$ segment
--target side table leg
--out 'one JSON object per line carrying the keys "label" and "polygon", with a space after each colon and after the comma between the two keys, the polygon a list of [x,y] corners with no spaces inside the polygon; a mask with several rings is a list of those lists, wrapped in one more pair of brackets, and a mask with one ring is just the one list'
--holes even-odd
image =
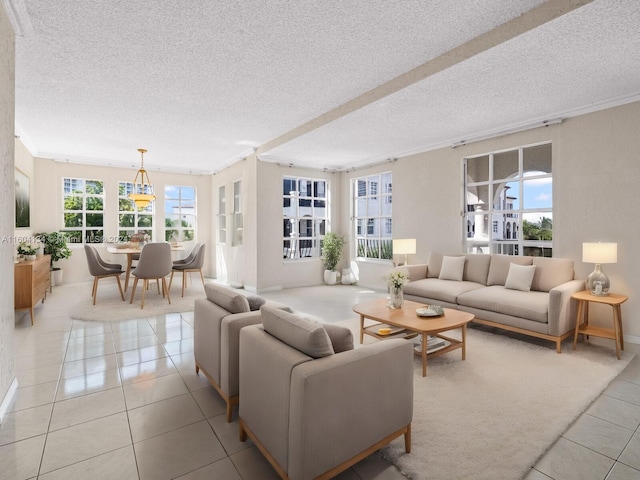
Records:
{"label": "side table leg", "polygon": [[584,302],[582,300],[578,300],[578,302],[576,318],[575,330],[574,334],[573,349],[576,350],[577,342],[582,314],[583,306]]}
{"label": "side table leg", "polygon": [[614,316],[615,316],[617,312],[617,318],[620,336],[620,342],[621,350],[624,350],[624,346],[623,329],[621,317],[621,306],[617,304],[614,308]]}
{"label": "side table leg", "polygon": [[618,361],[620,358],[620,331],[619,324],[617,316],[616,308],[617,307],[613,306],[613,318],[615,337],[616,354]]}
{"label": "side table leg", "polygon": [[361,314],[360,317],[360,340],[359,338],[360,344],[363,344],[364,330],[364,315]]}

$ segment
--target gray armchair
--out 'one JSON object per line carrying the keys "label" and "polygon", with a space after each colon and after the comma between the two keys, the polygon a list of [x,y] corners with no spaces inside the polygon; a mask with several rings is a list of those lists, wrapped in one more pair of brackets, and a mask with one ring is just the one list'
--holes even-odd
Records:
{"label": "gray armchair", "polygon": [[101,278],[112,277],[116,278],[117,283],[122,300],[125,301],[120,279],[120,274],[124,273],[120,264],[115,264],[109,263],[103,260],[95,248],[89,244],[85,244],[84,247],[90,274],[94,277],[92,292],[93,304],[94,306],[96,303],[98,282]]}
{"label": "gray armchair", "polygon": [[[261,315],[259,309],[263,301],[260,297],[247,297],[228,287],[207,283],[205,287],[206,298],[194,300],[194,351],[196,375],[201,371],[226,403],[226,421],[231,422],[234,405],[239,404],[239,333],[244,326],[261,323]],[[280,308],[288,308],[273,302],[267,302]]]}
{"label": "gray armchair", "polygon": [[137,266],[132,272],[134,279],[130,303],[133,303],[137,285],[139,279],[143,279],[143,283],[141,303],[141,308],[144,308],[145,291],[147,290],[149,280],[154,279],[162,283],[162,295],[168,299],[169,305],[171,302],[169,292],[166,282],[166,276],[171,273],[172,266],[171,249],[169,243],[150,243],[143,246]]}
{"label": "gray armchair", "polygon": [[184,297],[184,292],[186,287],[187,275],[188,272],[199,272],[204,287],[205,281],[202,269],[204,264],[205,246],[203,243],[196,243],[188,256],[184,259],[175,261],[174,260],[169,283],[169,289],[171,288],[174,272],[182,272],[182,297]]}
{"label": "gray armchair", "polygon": [[263,324],[245,327],[240,332],[240,440],[250,437],[283,479],[302,480],[333,477],[398,437],[404,436],[406,453],[410,452],[410,435],[413,410],[413,349],[411,343],[400,339],[391,339],[353,349],[346,348],[344,339],[338,339],[320,324],[285,311],[262,307]]}

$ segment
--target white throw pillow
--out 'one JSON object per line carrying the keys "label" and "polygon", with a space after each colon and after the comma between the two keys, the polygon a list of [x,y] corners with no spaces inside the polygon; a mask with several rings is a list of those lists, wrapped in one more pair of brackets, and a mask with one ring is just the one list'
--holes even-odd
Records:
{"label": "white throw pillow", "polygon": [[505,288],[524,291],[526,292],[530,291],[536,267],[535,265],[528,266],[511,263],[505,284]]}
{"label": "white throw pillow", "polygon": [[460,281],[463,279],[464,267],[466,258],[463,256],[456,257],[448,256],[444,256],[442,261],[442,265],[439,277],[439,279],[448,280]]}

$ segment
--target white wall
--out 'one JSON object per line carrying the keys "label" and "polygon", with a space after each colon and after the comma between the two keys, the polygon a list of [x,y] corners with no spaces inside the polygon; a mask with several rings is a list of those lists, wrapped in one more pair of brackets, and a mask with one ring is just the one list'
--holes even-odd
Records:
{"label": "white wall", "polygon": [[0,277],[0,414],[8,405],[11,395],[7,395],[12,387],[15,392],[14,343],[14,278],[13,273],[15,244],[10,240],[14,231],[15,220],[14,213],[14,128],[15,46],[13,30],[4,9],[0,5],[0,171],[0,204],[4,206],[0,211],[0,234],[5,241],[0,242],[0,267],[3,273]]}
{"label": "white wall", "polygon": [[[137,171],[131,169],[127,169],[56,162],[49,159],[35,158],[34,163],[33,200],[31,209],[32,229],[33,233],[45,231],[57,231],[63,228],[62,202],[62,186],[64,177],[95,179],[104,181],[105,199],[104,233],[106,238],[117,238],[118,212],[118,181],[132,182]],[[164,185],[176,185],[195,186],[197,197],[197,241],[204,242],[207,246],[212,245],[211,231],[212,219],[210,184],[210,177],[149,171],[150,178],[157,196],[155,203],[156,213],[154,237],[155,241],[163,241],[164,213]],[[92,280],[87,269],[85,253],[82,245],[70,245],[72,256],[56,263],[64,269],[64,283],[73,283]],[[215,275],[214,256],[209,248],[205,256],[204,275],[210,277]],[[101,254],[110,260],[119,263],[124,263],[122,256],[106,254],[106,247],[102,247]]]}

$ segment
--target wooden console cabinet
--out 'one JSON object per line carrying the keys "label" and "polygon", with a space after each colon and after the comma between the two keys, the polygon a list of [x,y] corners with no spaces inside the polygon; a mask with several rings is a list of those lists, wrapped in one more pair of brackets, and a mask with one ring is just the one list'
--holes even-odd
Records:
{"label": "wooden console cabinet", "polygon": [[32,326],[34,321],[34,307],[40,300],[44,302],[47,290],[50,288],[50,255],[37,256],[35,261],[27,261],[15,264],[14,273],[14,306],[15,310],[29,309],[30,311]]}

